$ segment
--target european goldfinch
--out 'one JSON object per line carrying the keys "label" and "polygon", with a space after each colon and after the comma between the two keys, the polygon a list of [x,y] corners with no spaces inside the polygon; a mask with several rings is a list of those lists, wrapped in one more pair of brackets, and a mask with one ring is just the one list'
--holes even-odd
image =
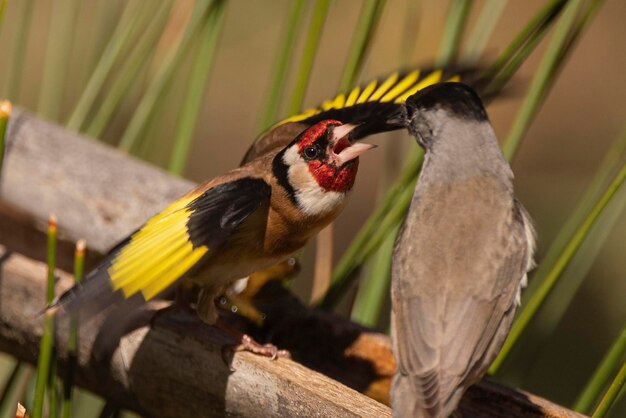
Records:
{"label": "european goldfinch", "polygon": [[201,288],[197,310],[202,320],[209,324],[215,323],[217,316],[214,300],[231,283],[256,271],[285,260],[339,215],[354,184],[358,168],[358,157],[373,147],[356,141],[370,134],[402,128],[401,117],[402,105],[406,98],[425,86],[442,81],[443,71],[437,71],[424,74],[414,71],[403,74],[396,73],[383,81],[375,81],[325,102],[321,106],[283,120],[258,138],[249,149],[240,167],[204,183],[171,204],[110,251],[100,265],[89,274],[84,282],[63,294],[49,309],[69,311],[82,310],[84,317],[97,312],[119,300],[147,301],[166,291],[183,279],[193,282]]}

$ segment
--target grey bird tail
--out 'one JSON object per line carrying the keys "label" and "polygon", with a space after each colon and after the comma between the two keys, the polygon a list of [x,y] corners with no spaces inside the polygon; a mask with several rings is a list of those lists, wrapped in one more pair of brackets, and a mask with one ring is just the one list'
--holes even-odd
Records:
{"label": "grey bird tail", "polygon": [[[413,376],[400,373],[396,373],[392,381],[391,396],[392,414],[394,418],[447,418],[453,415],[464,392],[464,387],[460,387],[446,384],[441,385],[439,373],[434,369],[430,372],[420,376]],[[442,393],[443,387],[454,387],[453,393]]]}

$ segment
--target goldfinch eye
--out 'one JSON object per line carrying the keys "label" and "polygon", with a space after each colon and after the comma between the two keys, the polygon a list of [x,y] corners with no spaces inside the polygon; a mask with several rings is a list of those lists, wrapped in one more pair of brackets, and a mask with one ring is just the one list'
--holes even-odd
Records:
{"label": "goldfinch eye", "polygon": [[319,154],[319,150],[320,151],[318,146],[314,145],[315,146],[309,146],[305,148],[303,153],[305,158],[305,160],[309,161],[318,158]]}

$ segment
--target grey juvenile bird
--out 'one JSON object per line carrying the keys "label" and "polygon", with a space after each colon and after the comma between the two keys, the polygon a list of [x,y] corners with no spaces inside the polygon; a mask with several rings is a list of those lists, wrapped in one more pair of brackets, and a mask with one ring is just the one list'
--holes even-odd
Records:
{"label": "grey juvenile bird", "polygon": [[391,400],[394,417],[447,418],[454,412],[465,390],[483,376],[504,342],[520,299],[521,288],[526,285],[526,273],[531,267],[534,248],[534,233],[529,216],[514,195],[512,171],[503,156],[481,100],[473,90],[461,83],[443,83],[429,87],[410,97],[406,103],[406,120],[408,129],[425,151],[425,159],[408,213],[395,244],[392,273],[392,331],[394,351],[398,366],[392,385]]}

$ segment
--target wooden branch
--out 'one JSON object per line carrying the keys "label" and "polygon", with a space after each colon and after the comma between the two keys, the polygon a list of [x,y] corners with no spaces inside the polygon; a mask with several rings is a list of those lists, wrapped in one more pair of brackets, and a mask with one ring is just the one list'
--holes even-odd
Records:
{"label": "wooden branch", "polygon": [[[51,212],[58,216],[60,232],[63,241],[60,247],[59,266],[70,271],[73,261],[73,242],[81,238],[87,239],[89,250],[103,253],[172,201],[193,187],[194,183],[173,176],[164,171],[109,147],[40,119],[19,108],[14,108],[9,121],[7,136],[7,152],[0,185],[0,215],[6,221],[0,223],[0,235],[8,246],[38,260],[45,256],[45,240],[40,239],[40,233],[45,231],[46,220]],[[98,257],[93,254],[91,261]]]}
{"label": "wooden branch", "polygon": [[[110,321],[86,324],[81,331],[78,376],[78,384],[147,416],[164,417],[256,416],[273,417],[298,416],[390,416],[389,408],[331,379],[287,359],[272,360],[248,353],[237,353],[232,362],[232,372],[223,360],[221,347],[236,342],[220,330],[204,325],[192,315],[171,309],[154,316],[155,305],[125,318],[122,326],[118,317]],[[45,264],[14,254],[5,259],[1,269],[0,301],[0,349],[35,365],[42,324],[38,316],[45,298]],[[61,323],[57,338],[60,357],[66,358],[67,328]],[[71,276],[60,272],[59,291],[71,285]]]}
{"label": "wooden branch", "polygon": [[[278,292],[263,309],[267,316],[266,325],[261,329],[253,327],[246,329],[262,340],[269,340],[291,351],[297,361],[309,367],[284,359],[273,361],[247,353],[237,353],[233,359],[231,372],[222,359],[222,346],[235,342],[221,331],[204,325],[193,316],[170,309],[153,314],[160,304],[153,304],[130,315],[103,317],[82,327],[80,337],[78,384],[147,416],[297,416],[390,416],[389,408],[343,385],[347,385],[384,402],[388,400],[388,386],[395,367],[388,338],[328,313],[311,311],[278,285]],[[0,242],[16,253],[4,258],[0,271],[0,349],[35,364],[41,332],[41,322],[37,317],[44,301],[45,269],[43,262],[45,241],[43,233],[49,211],[57,214],[65,241],[60,246],[60,265],[68,270],[72,264],[73,240],[87,238],[93,250],[92,262],[117,241],[193,185],[109,148],[74,134],[16,109],[9,125],[9,148],[0,190]],[[473,417],[575,417],[579,415],[537,397],[489,382],[483,382],[470,390],[461,403],[461,413]],[[60,324],[58,339],[61,357],[65,357],[66,324]],[[59,292],[72,284],[69,275],[59,271]],[[310,369],[315,369],[343,383],[331,379]]]}

